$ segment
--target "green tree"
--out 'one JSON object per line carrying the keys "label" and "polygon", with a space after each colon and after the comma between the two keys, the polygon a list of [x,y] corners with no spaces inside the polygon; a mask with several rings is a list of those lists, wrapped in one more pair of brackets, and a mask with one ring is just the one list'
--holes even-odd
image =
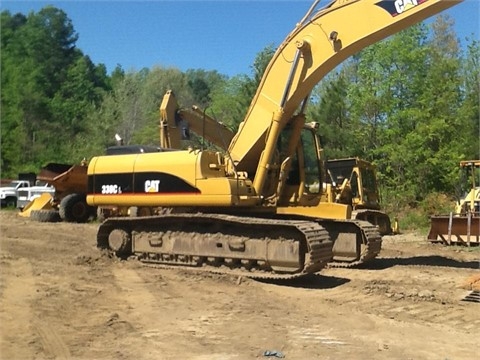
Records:
{"label": "green tree", "polygon": [[49,123],[52,119],[49,112],[49,101],[53,96],[61,81],[65,72],[65,66],[73,59],[75,42],[77,38],[70,21],[66,16],[64,12],[52,7],[46,7],[37,14],[31,13],[25,18],[18,14],[12,17],[8,12],[2,12],[2,32],[7,34],[6,38],[2,38],[2,108],[6,108],[2,114],[2,128],[7,131],[1,135],[3,139],[7,138],[2,144],[2,171],[12,175],[30,163],[38,163],[38,154],[44,151],[48,144],[45,139]]}
{"label": "green tree", "polygon": [[353,125],[351,141],[357,144],[360,154],[352,154],[364,157],[377,163],[380,176],[385,175],[385,185],[395,190],[404,197],[415,197],[417,180],[408,172],[415,156],[422,156],[415,153],[415,149],[408,141],[408,136],[415,133],[416,127],[422,112],[418,99],[422,92],[422,83],[425,76],[427,61],[426,51],[424,46],[428,32],[426,25],[420,24],[409,28],[381,42],[375,44],[365,49],[353,59],[355,66],[356,72],[350,83],[347,96],[350,106],[349,118]]}
{"label": "green tree", "polygon": [[104,89],[108,89],[104,65],[95,66],[75,45],[78,38],[71,21],[63,11],[49,5],[37,13],[32,12],[27,16],[17,14],[13,16],[8,12],[2,12],[1,70],[2,134],[2,173],[11,176],[20,171],[30,170],[37,171],[47,161],[68,161],[74,152],[75,143],[71,137],[79,135],[85,130],[85,117],[100,102]]}
{"label": "green tree", "polygon": [[338,71],[330,74],[317,85],[312,92],[312,99],[307,111],[307,118],[312,121],[319,122],[319,134],[322,140],[322,147],[327,158],[337,158],[349,156],[355,153],[351,135],[349,130],[351,126],[348,117],[346,98],[347,87],[345,71],[342,68]]}
{"label": "green tree", "polygon": [[187,81],[188,86],[192,92],[194,103],[203,109],[208,107],[211,103],[211,94],[214,89],[224,84],[227,78],[225,75],[221,75],[216,71],[206,71],[202,69],[188,69],[185,74]]}
{"label": "green tree", "polygon": [[52,151],[61,151],[65,160],[79,158],[78,150],[83,151],[83,147],[78,147],[76,140],[77,137],[85,137],[88,130],[88,118],[89,114],[95,111],[102,101],[106,87],[104,69],[95,67],[88,56],[81,56],[68,68],[65,80],[55,94],[50,103],[50,107],[53,120],[51,126],[50,132],[62,134],[57,137],[58,141],[54,141],[50,140],[48,156],[53,156]]}
{"label": "green tree", "polygon": [[462,141],[464,154],[465,159],[479,159],[480,157],[480,77],[480,42],[472,38],[466,46],[466,56],[462,63],[461,82],[462,95],[463,101],[457,115],[462,121],[462,126],[459,130],[464,140]]}
{"label": "green tree", "polygon": [[429,61],[426,74],[422,84],[422,92],[419,98],[419,103],[427,110],[421,112],[415,134],[414,152],[423,156],[419,162],[409,168],[422,177],[418,185],[418,197],[422,198],[432,190],[444,192],[449,192],[458,180],[458,163],[465,155],[463,144],[462,133],[458,133],[458,129],[464,128],[464,120],[458,115],[462,100],[460,84],[460,68],[461,64],[459,43],[453,30],[453,20],[442,14],[436,18],[432,25],[432,35],[428,44],[429,56]]}
{"label": "green tree", "polygon": [[159,146],[159,122],[160,116],[159,107],[167,90],[173,90],[181,107],[190,107],[193,103],[193,97],[191,90],[188,86],[186,76],[179,69],[170,67],[159,67],[157,66],[147,73],[143,86],[140,90],[140,94],[139,103],[141,107],[141,117],[136,125],[135,134],[133,134],[132,141],[138,143],[155,145]]}
{"label": "green tree", "polygon": [[211,113],[213,117],[220,121],[233,130],[237,130],[238,126],[245,116],[249,106],[255,94],[266,69],[270,61],[274,54],[274,49],[273,45],[269,45],[257,54],[253,64],[251,68],[252,72],[250,76],[243,74],[235,76],[221,83],[211,91],[212,102],[210,108]]}

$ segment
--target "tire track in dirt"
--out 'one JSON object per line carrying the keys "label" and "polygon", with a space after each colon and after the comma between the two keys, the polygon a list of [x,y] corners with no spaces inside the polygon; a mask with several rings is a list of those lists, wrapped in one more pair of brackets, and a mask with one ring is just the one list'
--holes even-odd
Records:
{"label": "tire track in dirt", "polygon": [[40,319],[35,318],[33,322],[33,326],[40,337],[44,350],[47,355],[59,360],[67,360],[71,358],[71,355],[68,347],[63,341],[59,334],[52,327],[47,324],[42,324]]}
{"label": "tire track in dirt", "polygon": [[454,327],[458,330],[462,330],[468,332],[476,328],[480,327],[480,319],[478,315],[478,305],[474,304],[462,304],[446,305],[439,303],[429,303],[427,300],[420,303],[410,304],[403,302],[400,306],[392,307],[392,305],[384,304],[376,307],[375,311],[379,313],[384,313],[391,316],[391,318],[397,318],[401,320],[414,320],[415,322],[436,324],[444,326]]}
{"label": "tire track in dirt", "polygon": [[[37,318],[32,310],[32,304],[37,296],[37,286],[34,279],[32,264],[25,258],[14,259],[5,252],[2,256],[2,266],[3,278],[7,281],[2,284],[3,288],[1,303],[1,309],[9,309],[9,311],[0,310],[0,320],[4,329],[15,329],[15,333],[22,334],[20,339],[16,338],[10,338],[9,332],[2,332],[1,340],[2,338],[1,348],[2,358],[9,359],[17,359],[28,358],[31,351],[27,349],[32,346],[40,345],[36,352],[44,352],[47,356],[62,360],[69,359],[70,355],[69,349],[57,332],[47,324],[43,324],[40,319]],[[23,346],[18,346],[18,344],[23,344]]]}
{"label": "tire track in dirt", "polygon": [[435,298],[430,292],[416,294],[410,298],[402,294],[389,293],[365,294],[358,289],[345,287],[345,289],[337,290],[326,298],[327,302],[337,303],[343,306],[351,307],[363,312],[367,313],[380,315],[387,318],[396,318],[403,320],[407,319],[417,322],[447,325],[468,331],[480,325],[480,318],[478,314],[477,304],[462,303],[459,301],[456,303],[451,302],[447,303]]}
{"label": "tire track in dirt", "polygon": [[[162,343],[164,339],[172,336],[179,338],[186,333],[194,334],[189,327],[188,319],[178,318],[175,314],[174,308],[182,308],[188,306],[180,301],[180,297],[175,292],[180,291],[180,284],[174,291],[163,281],[157,279],[155,284],[151,284],[140,276],[136,269],[126,264],[119,264],[112,269],[116,283],[123,295],[126,305],[119,317],[129,323],[137,332],[136,338],[130,341],[143,342],[148,348],[161,350],[162,359],[174,358],[180,354],[182,350],[180,347],[177,354],[162,349]],[[156,295],[153,294],[149,287],[156,290]],[[187,345],[192,348],[193,343]]]}
{"label": "tire track in dirt", "polygon": [[[167,359],[175,359],[187,349],[192,354],[187,358],[196,359],[202,359],[205,343],[220,344],[226,341],[226,337],[217,331],[218,327],[230,318],[231,314],[221,313],[204,308],[192,307],[191,303],[183,296],[186,292],[191,291],[191,286],[175,278],[173,286],[169,284],[168,273],[159,279],[159,274],[155,278],[144,280],[140,273],[144,274],[149,271],[153,274],[158,274],[157,270],[139,267],[140,272],[129,264],[122,264],[112,269],[117,286],[121,289],[123,298],[127,303],[119,317],[126,321],[139,333],[140,341],[144,342],[151,348],[161,350],[162,358]],[[184,344],[179,346],[178,351],[172,351],[170,347],[162,349],[165,339],[170,337],[180,339],[184,338]],[[208,352],[209,358],[236,359],[236,354],[214,353]],[[182,308],[186,310],[185,317],[179,317],[177,311]],[[153,358],[158,359],[158,353]]]}
{"label": "tire track in dirt", "polygon": [[[458,286],[464,277],[464,271],[460,275],[458,270],[447,267],[442,267],[441,273],[438,266],[397,266],[381,270],[372,270],[360,269],[347,271],[343,269],[330,269],[329,275],[349,277],[351,281],[331,291],[326,289],[325,293],[333,293],[325,300],[345,305],[355,307],[363,312],[380,315],[387,318],[434,324],[453,327],[468,332],[480,325],[480,318],[478,314],[477,304],[459,301],[468,293]],[[477,273],[476,269],[468,272]]]}
{"label": "tire track in dirt", "polygon": [[339,346],[348,345],[348,341],[344,339],[341,339],[331,334],[331,332],[325,329],[324,325],[320,325],[316,324],[307,328],[290,325],[286,326],[286,330],[288,331],[288,336],[294,339],[296,343],[300,343],[304,345],[313,343],[327,345],[337,345]]}

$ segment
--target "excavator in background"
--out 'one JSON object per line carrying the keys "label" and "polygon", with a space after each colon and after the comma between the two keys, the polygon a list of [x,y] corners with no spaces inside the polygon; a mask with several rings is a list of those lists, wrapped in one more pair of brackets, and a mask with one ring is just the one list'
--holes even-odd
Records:
{"label": "excavator in background", "polygon": [[[344,158],[342,159],[329,159],[326,163],[328,175],[325,193],[328,201],[333,201],[338,203],[351,204],[353,209],[352,214],[352,219],[364,220],[378,226],[381,235],[386,235],[399,232],[398,225],[395,221],[393,228],[389,215],[381,210],[379,191],[375,165],[365,160],[357,158]],[[333,190],[333,194],[330,195],[329,184]]]}
{"label": "excavator in background", "polygon": [[457,203],[454,211],[447,215],[436,215],[430,217],[431,226],[427,237],[430,242],[441,242],[448,245],[456,244],[457,245],[463,245],[480,244],[480,160],[460,161],[460,167],[470,180],[470,189]]}
{"label": "excavator in background", "polygon": [[[321,201],[326,172],[323,162],[323,155],[316,137],[317,125],[306,121],[305,112],[311,90],[325,75],[350,56],[364,48],[462,1],[458,0],[393,0],[338,0],[315,12],[317,1],[278,48],[266,69],[246,115],[226,152],[206,150],[187,150],[168,152],[95,157],[89,162],[87,201],[90,205],[149,206],[172,208],[173,212],[167,215],[135,218],[109,218],[98,227],[97,246],[120,257],[134,256],[140,261],[158,266],[179,266],[208,271],[231,273],[256,278],[294,278],[319,271],[332,261],[339,266],[353,266],[374,258],[381,250],[381,237],[376,226],[364,221],[351,219],[352,206]],[[190,208],[192,213],[174,212],[177,208]]]}
{"label": "excavator in background", "polygon": [[235,133],[222,123],[214,119],[209,116],[195,105],[191,109],[179,108],[174,92],[169,89],[163,97],[160,107],[160,147],[170,149],[182,149],[182,140],[191,140],[191,132],[200,136],[207,141],[223,150],[227,149]]}

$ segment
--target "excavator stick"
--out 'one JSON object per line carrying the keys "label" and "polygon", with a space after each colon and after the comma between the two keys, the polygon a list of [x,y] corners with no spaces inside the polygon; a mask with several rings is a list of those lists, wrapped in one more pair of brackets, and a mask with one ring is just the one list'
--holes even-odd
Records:
{"label": "excavator stick", "polygon": [[29,203],[24,207],[22,212],[19,213],[19,216],[26,217],[30,217],[32,211],[35,210],[49,210],[53,209],[52,202],[52,195],[49,193],[43,193],[42,195],[36,198]]}
{"label": "excavator stick", "polygon": [[431,225],[427,239],[432,242],[440,242],[449,245],[480,245],[480,214],[474,213],[468,213],[464,215],[455,215],[451,213],[447,215],[432,216],[430,219]]}

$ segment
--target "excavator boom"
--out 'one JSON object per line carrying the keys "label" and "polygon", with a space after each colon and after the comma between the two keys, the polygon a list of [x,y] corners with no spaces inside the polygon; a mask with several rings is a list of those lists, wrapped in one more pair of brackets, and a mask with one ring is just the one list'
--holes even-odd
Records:
{"label": "excavator boom", "polygon": [[[265,137],[273,137],[270,143],[275,143],[277,135],[292,117],[294,113],[308,96],[315,85],[328,73],[347,58],[366,47],[459,3],[464,0],[336,0],[314,14],[307,14],[304,18],[286,38],[278,48],[267,68],[243,122],[229,147],[229,151],[239,170],[255,173],[258,168],[269,166],[259,163],[260,156],[269,142]],[[257,190],[261,190],[263,184],[261,178]],[[263,157],[263,161],[269,163],[272,159]],[[273,114],[279,113],[274,119]]]}

